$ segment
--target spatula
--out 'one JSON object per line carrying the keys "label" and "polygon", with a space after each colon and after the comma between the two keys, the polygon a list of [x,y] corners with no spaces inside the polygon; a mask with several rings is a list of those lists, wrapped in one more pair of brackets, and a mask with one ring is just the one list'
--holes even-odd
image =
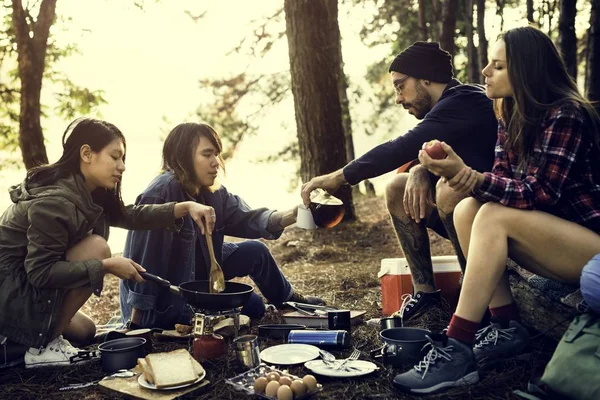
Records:
{"label": "spatula", "polygon": [[208,227],[208,222],[205,221],[205,235],[209,252],[211,264],[210,268],[209,279],[209,289],[211,293],[217,293],[222,292],[225,288],[225,281],[223,272],[215,257],[213,245],[212,236],[209,232]]}

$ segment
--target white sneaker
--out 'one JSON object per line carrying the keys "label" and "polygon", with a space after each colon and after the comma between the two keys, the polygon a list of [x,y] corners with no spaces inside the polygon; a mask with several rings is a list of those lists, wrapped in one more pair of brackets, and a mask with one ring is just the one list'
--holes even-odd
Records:
{"label": "white sneaker", "polygon": [[60,335],[53,340],[44,348],[40,349],[30,348],[26,353],[24,358],[26,368],[30,368],[44,366],[67,366],[72,364],[72,357],[77,356],[80,350],[72,346],[68,340],[64,339],[62,335]]}

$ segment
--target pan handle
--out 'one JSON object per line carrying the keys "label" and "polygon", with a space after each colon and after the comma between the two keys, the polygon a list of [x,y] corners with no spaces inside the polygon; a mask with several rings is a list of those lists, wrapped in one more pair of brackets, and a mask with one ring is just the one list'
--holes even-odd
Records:
{"label": "pan handle", "polygon": [[139,275],[146,280],[153,282],[159,285],[159,286],[170,287],[171,285],[170,281],[167,280],[156,275],[146,272],[139,272]]}
{"label": "pan handle", "polygon": [[182,295],[181,294],[179,287],[171,284],[170,281],[167,280],[156,275],[145,272],[139,272],[140,276],[146,280],[153,282],[159,285],[160,286],[167,288],[173,293],[178,295]]}

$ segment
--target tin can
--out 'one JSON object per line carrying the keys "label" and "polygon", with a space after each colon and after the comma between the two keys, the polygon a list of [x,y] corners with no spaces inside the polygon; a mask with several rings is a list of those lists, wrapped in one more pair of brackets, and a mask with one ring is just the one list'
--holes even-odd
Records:
{"label": "tin can", "polygon": [[308,344],[320,347],[339,348],[346,348],[350,346],[350,336],[348,332],[344,330],[291,330],[288,335],[288,343]]}

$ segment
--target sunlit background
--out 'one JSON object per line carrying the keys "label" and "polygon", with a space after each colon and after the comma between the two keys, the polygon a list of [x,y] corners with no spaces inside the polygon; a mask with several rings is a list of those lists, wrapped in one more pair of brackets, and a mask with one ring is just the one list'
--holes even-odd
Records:
{"label": "sunlit background", "polygon": [[[275,73],[289,69],[287,40],[283,37],[264,59],[257,60],[231,51],[243,38],[251,33],[252,22],[271,14],[283,5],[282,0],[238,1],[210,0],[147,1],[142,10],[129,1],[105,0],[60,0],[57,4],[57,15],[71,20],[66,24],[54,24],[52,31],[58,42],[75,44],[81,53],[63,59],[56,67],[77,84],[92,90],[103,90],[107,103],[99,108],[101,117],[117,125],[124,133],[128,142],[127,169],[123,185],[123,199],[130,204],[159,171],[162,140],[170,129],[180,122],[198,120],[195,111],[199,105],[211,100],[201,96],[198,79],[223,78],[243,70]],[[293,101],[292,96],[269,112],[261,122],[258,135],[245,139],[227,165],[227,174],[221,180],[229,190],[241,196],[253,207],[289,208],[300,202],[298,182],[294,177],[297,165],[292,162],[261,163],[256,161],[277,152],[296,137]],[[390,46],[367,47],[360,41],[358,32],[375,9],[368,6],[353,9],[341,4],[339,16],[345,72],[353,83],[363,82],[367,67],[376,60],[389,57]],[[356,157],[382,141],[400,134],[416,124],[416,120],[399,107],[397,112],[404,115],[399,124],[389,131],[370,136],[361,133],[360,125],[353,127]],[[61,154],[60,140],[67,123],[50,113],[42,122],[50,161],[55,161]],[[0,208],[8,207],[7,187],[24,179],[24,170],[2,169],[0,176]],[[125,232],[116,228],[111,231],[110,245],[114,252],[122,251]],[[523,24],[523,14],[508,9],[505,18],[505,28]],[[492,43],[498,32],[493,12],[487,12],[486,34]],[[52,87],[44,86],[42,104],[53,104]],[[360,104],[352,110],[354,120],[358,121],[372,110],[360,108]],[[382,192],[387,176],[373,180],[377,191]]]}

